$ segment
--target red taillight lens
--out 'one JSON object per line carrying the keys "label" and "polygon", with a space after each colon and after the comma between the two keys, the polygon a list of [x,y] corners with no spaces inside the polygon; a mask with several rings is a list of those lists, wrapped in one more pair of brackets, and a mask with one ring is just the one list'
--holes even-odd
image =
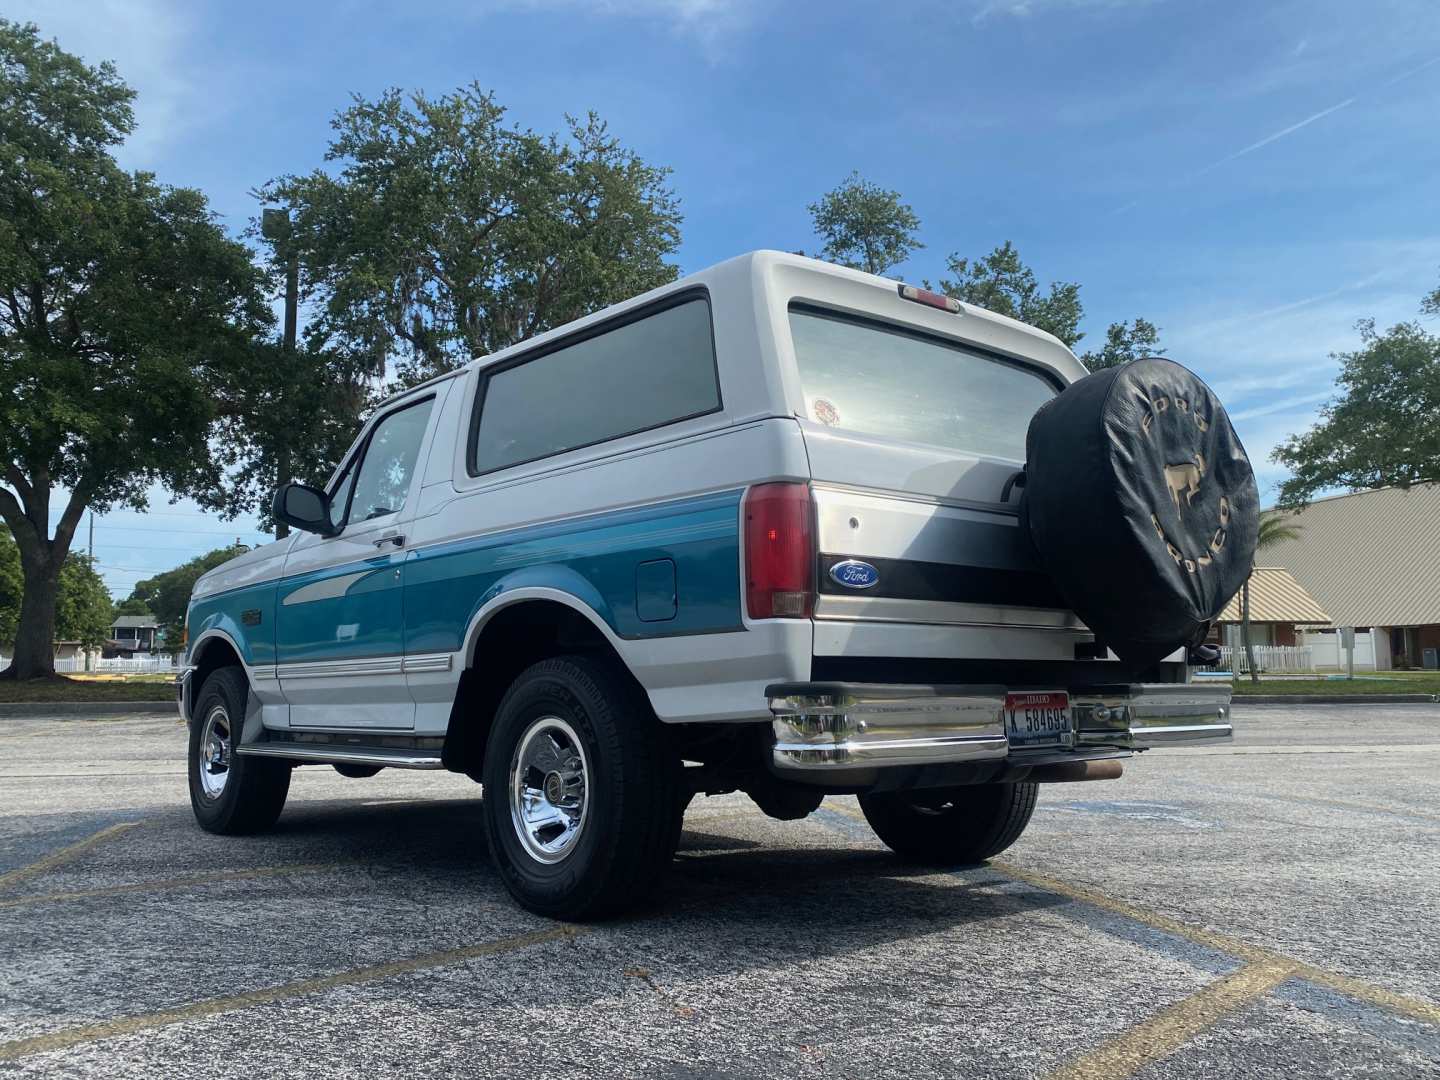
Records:
{"label": "red taillight lens", "polygon": [[751,619],[810,617],[813,608],[815,554],[813,513],[809,486],[803,483],[775,483],[752,486],[744,501],[744,545],[747,611]]}

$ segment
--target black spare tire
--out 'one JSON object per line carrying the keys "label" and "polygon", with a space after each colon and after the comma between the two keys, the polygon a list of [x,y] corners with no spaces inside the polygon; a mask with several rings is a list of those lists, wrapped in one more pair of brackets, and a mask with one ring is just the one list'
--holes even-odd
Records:
{"label": "black spare tire", "polygon": [[1172,361],[1152,357],[1091,374],[1074,383],[1038,411],[1028,429],[1024,517],[1041,562],[1073,610],[1105,645],[1127,662],[1149,664],[1198,639],[1242,585],[1252,566],[1258,528],[1258,494],[1250,461],[1219,400],[1198,376]]}

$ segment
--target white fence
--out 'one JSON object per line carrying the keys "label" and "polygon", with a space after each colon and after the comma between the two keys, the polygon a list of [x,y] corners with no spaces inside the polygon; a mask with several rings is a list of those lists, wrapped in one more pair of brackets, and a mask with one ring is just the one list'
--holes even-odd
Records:
{"label": "white fence", "polygon": [[[1256,664],[1261,672],[1295,672],[1315,670],[1315,656],[1310,646],[1277,646],[1255,645],[1253,649]],[[1248,673],[1250,669],[1245,649],[1241,646],[1221,646],[1222,657],[1218,668],[1238,673]]]}
{"label": "white fence", "polygon": [[[133,674],[177,674],[182,670],[176,657],[165,655],[139,656],[131,658],[97,659],[87,668],[85,656],[56,658],[54,664],[57,673]],[[0,654],[0,671],[9,665],[10,658]]]}
{"label": "white fence", "polygon": [[[1313,650],[1316,666],[1320,668],[1346,669],[1347,665],[1347,651],[1342,647],[1340,634],[1336,632],[1310,632],[1303,635],[1306,647]],[[1374,637],[1371,631],[1361,631],[1354,634],[1354,662],[1357,670],[1376,670],[1376,662]]]}

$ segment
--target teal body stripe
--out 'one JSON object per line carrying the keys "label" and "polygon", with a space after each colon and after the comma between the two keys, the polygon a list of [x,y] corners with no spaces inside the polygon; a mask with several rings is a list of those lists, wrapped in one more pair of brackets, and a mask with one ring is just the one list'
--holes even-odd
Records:
{"label": "teal body stripe", "polygon": [[[738,506],[741,489],[509,531],[413,551],[405,566],[405,652],[458,651],[471,620],[483,605],[510,588],[547,587],[569,592],[593,609],[622,638],[640,638],[741,629]],[[669,558],[675,565],[676,610],[673,619],[643,622],[637,611],[637,571],[642,563]]]}
{"label": "teal body stripe", "polygon": [[[565,591],[594,610],[620,638],[640,638],[741,630],[739,506],[742,488],[674,501],[518,528],[359,561],[205,597],[191,605],[190,639],[212,628],[224,630],[240,645],[245,662],[252,665],[413,653],[448,652],[461,649],[466,630],[481,607],[507,590],[537,586]],[[665,559],[674,565],[674,614],[668,618],[667,598],[654,595],[653,563]],[[331,596],[283,604],[298,591],[344,576],[354,576]],[[260,610],[260,626],[243,626],[241,611]],[[637,595],[637,574],[641,575],[643,595]]]}

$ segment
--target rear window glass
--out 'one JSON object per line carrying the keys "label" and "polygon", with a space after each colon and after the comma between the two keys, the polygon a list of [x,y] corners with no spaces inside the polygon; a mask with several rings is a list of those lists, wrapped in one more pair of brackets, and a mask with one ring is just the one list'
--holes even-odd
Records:
{"label": "rear window glass", "polygon": [[481,388],[481,409],[471,448],[470,471],[475,475],[590,445],[718,410],[721,404],[707,300],[697,297],[490,374]]}
{"label": "rear window glass", "polygon": [[1038,372],[916,334],[875,323],[830,315],[802,307],[790,310],[790,327],[809,417],[826,426],[1019,462],[1025,460],[1025,438],[1030,418],[1058,389]]}

